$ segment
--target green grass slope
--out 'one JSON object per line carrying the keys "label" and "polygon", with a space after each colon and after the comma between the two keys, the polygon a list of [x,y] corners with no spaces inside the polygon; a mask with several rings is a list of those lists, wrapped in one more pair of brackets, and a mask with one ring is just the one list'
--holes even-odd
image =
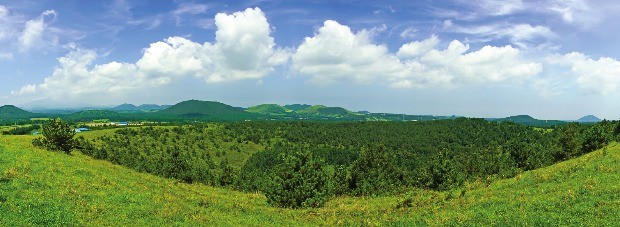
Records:
{"label": "green grass slope", "polygon": [[244,111],[248,112],[261,114],[274,115],[284,115],[292,111],[276,104],[263,104],[255,106],[249,107]]}
{"label": "green grass slope", "polygon": [[264,196],[195,184],[186,184],[141,173],[105,161],[95,160],[75,152],[71,156],[37,149],[30,145],[31,136],[0,136],[0,226],[45,225],[78,225],[99,226],[103,225],[136,226],[184,225],[253,226],[344,225],[536,225],[575,225],[612,226],[620,222],[620,145],[615,143],[602,150],[545,168],[520,174],[517,177],[488,184],[481,182],[469,184],[462,190],[439,192],[415,189],[396,196],[374,197],[343,197],[331,199],[324,208],[293,210],[274,208],[267,205]]}

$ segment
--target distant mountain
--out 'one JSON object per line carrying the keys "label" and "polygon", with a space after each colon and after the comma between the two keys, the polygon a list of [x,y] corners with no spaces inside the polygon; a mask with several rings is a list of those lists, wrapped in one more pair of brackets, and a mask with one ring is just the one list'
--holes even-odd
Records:
{"label": "distant mountain", "polygon": [[601,119],[593,115],[588,115],[583,117],[582,117],[577,120],[577,122],[582,123],[596,123],[602,121]]}
{"label": "distant mountain", "polygon": [[512,116],[504,118],[492,119],[488,119],[489,121],[506,122],[512,122],[520,124],[528,125],[533,126],[542,126],[540,127],[549,126],[564,124],[568,122],[557,120],[542,120],[534,118],[528,115],[515,115],[517,116]]}
{"label": "distant mountain", "polygon": [[166,105],[148,104],[143,104],[137,107],[140,110],[152,111],[155,110],[162,110],[170,107],[173,105]]}
{"label": "distant mountain", "polygon": [[275,104],[262,104],[256,106],[248,107],[245,111],[253,113],[265,114],[270,115],[284,115],[293,111],[282,106]]}
{"label": "distant mountain", "polygon": [[504,118],[498,119],[501,121],[508,121],[518,123],[522,123],[535,122],[539,120],[527,115],[515,115],[517,116],[512,116]]}
{"label": "distant mountain", "polygon": [[145,112],[161,110],[165,109],[170,107],[170,105],[165,105],[147,104],[143,104],[139,106],[133,105],[134,104],[129,104],[125,103],[127,104],[122,104],[118,106],[111,108],[110,110],[114,111],[123,112]]}
{"label": "distant mountain", "polygon": [[305,109],[311,107],[311,105],[303,104],[292,104],[283,106],[285,108],[293,111],[297,111]]}
{"label": "distant mountain", "polygon": [[32,113],[12,105],[6,105],[0,107],[0,119],[28,119],[34,116],[34,114]]}
{"label": "distant mountain", "polygon": [[239,119],[250,118],[254,115],[246,112],[239,108],[218,102],[193,100],[188,100],[176,104],[166,109],[157,112],[157,114],[162,115],[176,116],[180,117],[199,118],[206,118],[229,119]]}
{"label": "distant mountain", "polygon": [[138,110],[138,107],[132,104],[130,104],[124,103],[126,104],[122,104],[111,109],[111,110],[118,111],[133,111]]}
{"label": "distant mountain", "polygon": [[301,110],[295,111],[297,114],[304,115],[315,115],[328,117],[343,116],[347,116],[356,115],[351,112],[341,107],[328,107],[321,105],[315,105]]}

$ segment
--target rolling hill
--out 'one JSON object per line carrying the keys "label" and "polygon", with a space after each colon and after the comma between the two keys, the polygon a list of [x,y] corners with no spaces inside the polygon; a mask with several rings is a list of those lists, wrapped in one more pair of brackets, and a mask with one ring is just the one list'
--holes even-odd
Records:
{"label": "rolling hill", "polygon": [[354,117],[358,115],[356,114],[355,114],[341,107],[328,107],[321,105],[315,105],[304,109],[296,111],[294,112],[300,115],[308,115],[322,117]]}
{"label": "rolling hill", "polygon": [[248,112],[261,114],[272,115],[285,115],[293,111],[286,108],[276,104],[262,104],[260,105],[254,106],[246,108],[245,111]]}
{"label": "rolling hill", "polygon": [[542,120],[534,118],[528,115],[515,115],[517,116],[512,116],[504,118],[494,119],[487,119],[491,121],[504,122],[512,122],[520,124],[528,125],[533,126],[549,126],[561,124],[565,124],[566,122],[565,121],[553,120]]}
{"label": "rolling hill", "polygon": [[487,183],[483,181],[468,184],[463,189],[441,192],[418,189],[409,189],[401,194],[378,197],[340,197],[332,199],[322,208],[293,210],[270,207],[266,202],[266,198],[260,194],[239,192],[225,188],[217,188],[196,184],[187,184],[138,172],[104,161],[93,159],[75,152],[71,155],[46,151],[32,147],[31,136],[0,136],[0,226],[43,225],[47,226],[64,225],[98,226],[114,224],[124,226],[148,225],[289,226],[324,225],[390,225],[405,226],[428,225],[500,225],[504,226],[559,225],[614,226],[620,221],[620,173],[620,145],[616,142],[605,148],[580,157],[537,170],[522,173],[513,178]]}
{"label": "rolling hill", "polygon": [[188,100],[176,104],[166,109],[156,112],[159,116],[169,116],[189,118],[199,118],[222,119],[228,120],[239,119],[247,119],[256,118],[256,115],[244,111],[243,109],[235,107],[218,102],[193,100]]}
{"label": "rolling hill", "polygon": [[110,109],[110,110],[117,111],[134,111],[138,110],[138,107],[132,104],[129,104],[125,103]]}
{"label": "rolling hill", "polygon": [[19,118],[28,117],[32,115],[34,115],[33,114],[27,111],[12,105],[6,105],[0,107],[0,117],[5,118]]}
{"label": "rolling hill", "polygon": [[32,113],[12,105],[6,105],[0,107],[0,119],[28,119],[36,115]]}
{"label": "rolling hill", "polygon": [[283,106],[284,108],[289,109],[293,111],[297,111],[305,109],[311,107],[311,105],[303,104],[289,104],[291,105],[287,105]]}

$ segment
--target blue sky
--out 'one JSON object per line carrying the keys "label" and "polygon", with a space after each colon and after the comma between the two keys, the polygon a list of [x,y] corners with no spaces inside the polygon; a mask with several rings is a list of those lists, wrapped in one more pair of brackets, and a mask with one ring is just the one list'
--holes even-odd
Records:
{"label": "blue sky", "polygon": [[249,106],[264,103],[290,104],[295,103],[321,104],[375,112],[493,117],[527,114],[544,119],[575,119],[589,113],[608,119],[620,119],[620,46],[617,41],[620,37],[620,2],[608,0],[529,0],[375,1],[276,1],[264,0],[242,1],[0,1],[0,105],[13,104],[27,108],[46,107],[108,106],[124,103],[141,104],[145,103],[170,104],[189,99],[214,100],[237,106]]}

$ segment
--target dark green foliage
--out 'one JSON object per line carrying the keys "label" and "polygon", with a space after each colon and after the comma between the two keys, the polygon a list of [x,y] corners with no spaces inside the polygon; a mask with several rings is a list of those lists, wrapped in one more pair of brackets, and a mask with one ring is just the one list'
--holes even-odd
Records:
{"label": "dark green foliage", "polygon": [[43,125],[42,129],[42,133],[43,137],[35,138],[33,141],[33,145],[55,151],[62,151],[69,154],[75,145],[74,139],[75,131],[69,125],[64,122],[59,118],[49,121]]}
{"label": "dark green foliage", "polygon": [[462,163],[457,161],[454,157],[449,157],[454,154],[446,151],[440,151],[437,155],[432,157],[428,166],[428,172],[431,176],[430,183],[429,187],[440,190],[445,190],[461,186],[464,182],[466,178],[466,174],[465,169]]}
{"label": "dark green foliage", "polygon": [[174,116],[188,118],[207,118],[224,120],[247,119],[257,118],[251,113],[246,112],[242,109],[221,103],[209,101],[190,100],[188,101],[181,102],[161,111],[157,112],[156,115],[163,116]]}
{"label": "dark green foliage", "polygon": [[32,117],[34,117],[35,114],[29,112],[12,105],[3,105],[5,106],[0,106],[0,119],[12,119],[10,120],[19,119],[28,119]]}
{"label": "dark green foliage", "polygon": [[350,172],[350,187],[353,193],[357,195],[368,195],[386,193],[393,191],[402,185],[403,179],[403,174],[401,170],[397,168],[396,163],[393,156],[388,152],[384,146],[372,146],[362,150],[360,157],[352,164]]}
{"label": "dark green foliage", "polygon": [[289,151],[284,152],[280,154],[281,163],[275,167],[275,173],[272,179],[272,185],[265,193],[269,204],[279,207],[291,208],[314,207],[320,207],[325,203],[329,196],[328,194],[327,175],[323,169],[323,161],[314,159],[312,153],[305,149],[291,147]]}
{"label": "dark green foliage", "polygon": [[572,124],[568,124],[560,127],[556,130],[558,134],[558,145],[560,150],[556,154],[556,160],[563,160],[574,157],[578,156],[581,152],[580,148],[581,144],[579,136],[580,132],[579,133],[580,128],[578,124],[574,123]]}
{"label": "dark green foliage", "polygon": [[[315,177],[324,179],[326,194],[378,195],[396,191],[404,187],[413,187],[440,190],[454,190],[469,181],[490,181],[514,176],[518,172],[547,166],[559,161],[583,154],[607,144],[618,123],[605,121],[595,125],[569,124],[550,129],[542,129],[509,122],[488,122],[482,119],[453,119],[422,122],[344,122],[338,123],[316,122],[262,122],[258,121],[209,124],[193,124],[170,128],[143,127],[138,129],[122,129],[111,135],[101,137],[91,143],[83,142],[81,138],[76,142],[84,154],[104,159],[139,170],[188,182],[200,182],[211,185],[228,186],[241,190],[274,194],[273,177],[279,175],[279,183],[285,185],[286,180],[295,179],[296,165],[309,165],[294,153],[301,150],[312,157],[309,163],[318,162],[323,172]],[[285,186],[277,195],[289,204],[293,197],[284,192],[295,188]],[[247,143],[254,143],[259,151],[247,149]],[[231,155],[248,155],[244,158],[226,159]],[[276,205],[289,207],[304,206],[301,202],[294,202],[302,205]],[[273,204],[280,204],[271,196]],[[307,201],[306,205],[320,203]],[[215,163],[210,155],[215,155]]]}
{"label": "dark green foliage", "polygon": [[128,128],[117,130],[113,135],[100,137],[96,142],[96,148],[91,148],[87,145],[83,146],[82,153],[101,159],[105,159],[131,168],[161,176],[178,179],[189,183],[198,182],[211,185],[220,184],[215,174],[217,168],[208,152],[200,147],[207,147],[208,140],[199,140],[203,135],[194,132],[202,132],[203,128],[199,127],[177,127],[172,129],[146,127],[139,129]]}
{"label": "dark green foliage", "polygon": [[547,127],[565,124],[567,123],[565,121],[553,120],[542,120],[536,119],[528,115],[515,115],[517,116],[512,116],[504,118],[496,119],[491,119],[492,121],[503,122],[508,122],[517,123],[525,125],[541,127]]}
{"label": "dark green foliage", "polygon": [[605,129],[601,124],[597,124],[587,129],[584,134],[584,139],[581,147],[582,153],[587,153],[601,148],[607,144],[610,140],[608,134],[608,133]]}
{"label": "dark green foliage", "polygon": [[41,128],[40,125],[30,125],[32,126],[21,127],[17,127],[7,131],[3,131],[2,134],[5,135],[28,135],[32,133],[32,131],[37,130]]}
{"label": "dark green foliage", "polygon": [[288,105],[286,105],[283,107],[291,110],[296,111],[297,111],[305,109],[311,107],[311,105],[303,104],[292,104]]}
{"label": "dark green foliage", "polygon": [[219,167],[221,171],[221,172],[218,178],[218,182],[220,186],[227,186],[233,183],[233,181],[235,173],[234,169],[231,167],[227,159],[224,159],[220,162]]}
{"label": "dark green foliage", "polygon": [[614,136],[617,141],[620,141],[620,122],[618,122],[615,127],[613,133]]}
{"label": "dark green foliage", "polygon": [[350,185],[350,179],[349,172],[347,167],[343,165],[338,165],[334,167],[334,168],[329,180],[331,193],[329,194],[338,195],[342,195],[349,194],[351,190],[349,187]]}
{"label": "dark green foliage", "polygon": [[236,189],[247,191],[259,191],[263,192],[267,190],[269,186],[269,180],[273,173],[275,166],[281,163],[282,159],[277,158],[281,150],[268,149],[270,150],[260,151],[254,154],[244,163],[235,180],[234,185]]}

